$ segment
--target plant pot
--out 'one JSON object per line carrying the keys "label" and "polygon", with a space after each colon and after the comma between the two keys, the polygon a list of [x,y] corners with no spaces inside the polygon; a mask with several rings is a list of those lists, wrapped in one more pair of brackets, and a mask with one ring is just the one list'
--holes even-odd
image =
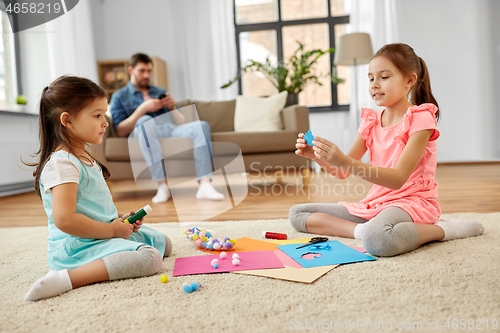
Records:
{"label": "plant pot", "polygon": [[290,92],[287,96],[287,98],[286,102],[285,107],[292,105],[294,105],[298,104],[299,99],[299,95],[297,94],[290,94]]}

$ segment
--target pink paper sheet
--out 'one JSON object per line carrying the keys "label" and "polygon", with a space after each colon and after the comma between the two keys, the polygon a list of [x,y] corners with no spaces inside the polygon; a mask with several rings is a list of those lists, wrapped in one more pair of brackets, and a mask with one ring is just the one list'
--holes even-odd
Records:
{"label": "pink paper sheet", "polygon": [[303,267],[290,257],[280,250],[275,250],[277,251],[274,251],[277,256],[282,263],[284,265],[300,269]]}
{"label": "pink paper sheet", "polygon": [[[277,256],[274,251],[256,251],[254,252],[244,252],[238,253],[240,261],[240,265],[236,266],[232,264],[232,253],[228,253],[228,255],[225,259],[221,259],[219,255],[206,255],[180,258],[176,258],[173,272],[173,276],[200,274],[217,273],[233,271],[237,271],[261,269],[284,268],[283,264]],[[218,259],[219,268],[215,268],[211,266],[211,262],[214,258]]]}
{"label": "pink paper sheet", "polygon": [[347,245],[348,246],[360,252],[364,253],[368,252],[362,247],[359,247]]}

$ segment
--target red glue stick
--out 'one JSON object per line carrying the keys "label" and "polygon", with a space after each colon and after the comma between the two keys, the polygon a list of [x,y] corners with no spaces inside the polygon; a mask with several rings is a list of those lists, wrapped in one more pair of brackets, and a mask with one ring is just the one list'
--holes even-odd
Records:
{"label": "red glue stick", "polygon": [[287,239],[287,235],[282,233],[266,232],[265,230],[262,234],[262,238],[263,237],[270,239],[286,240]]}

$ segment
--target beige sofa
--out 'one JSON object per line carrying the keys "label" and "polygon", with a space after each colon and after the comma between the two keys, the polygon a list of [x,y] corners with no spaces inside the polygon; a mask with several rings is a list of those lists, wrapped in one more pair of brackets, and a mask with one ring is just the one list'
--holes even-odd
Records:
{"label": "beige sofa", "polygon": [[[187,122],[197,120],[196,111],[200,120],[210,123],[212,143],[227,142],[236,144],[241,150],[246,171],[254,173],[261,172],[274,172],[278,179],[281,175],[278,171],[284,171],[285,175],[292,172],[300,172],[306,185],[309,184],[309,167],[308,160],[295,154],[295,144],[298,132],[305,133],[309,128],[309,115],[308,108],[304,106],[294,105],[286,107],[281,111],[283,129],[275,132],[234,132],[234,126],[235,100],[217,102],[183,101],[177,103]],[[93,146],[94,154],[109,168],[111,175],[110,180],[135,179],[131,164],[131,160],[141,159],[137,138],[130,141],[134,149],[129,150],[129,139],[116,137],[111,124],[112,119],[108,118],[109,126],[103,138],[102,144]],[[164,151],[163,156],[172,156],[164,159],[164,163],[171,163],[167,170],[176,170],[177,176],[184,176],[183,172],[185,168],[182,163],[176,164],[180,159],[187,158],[181,152],[192,152],[193,142],[188,138],[166,138],[159,140],[163,147],[175,148],[176,152]],[[219,159],[228,153],[227,145],[214,145],[212,154]],[[193,104],[197,108],[182,108]],[[230,149],[229,154],[234,154],[234,149]],[[169,178],[173,176],[169,173]]]}

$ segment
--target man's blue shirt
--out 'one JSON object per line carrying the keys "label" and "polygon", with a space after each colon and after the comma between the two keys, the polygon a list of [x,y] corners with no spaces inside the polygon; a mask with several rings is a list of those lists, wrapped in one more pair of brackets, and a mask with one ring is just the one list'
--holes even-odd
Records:
{"label": "man's blue shirt", "polygon": [[[113,127],[115,131],[119,123],[126,119],[144,102],[143,93],[137,90],[135,86],[129,81],[128,85],[113,93],[110,103],[110,110],[112,117]],[[151,85],[149,85],[148,94],[151,98],[158,98],[162,93],[166,93],[165,89]],[[170,111],[168,108],[164,108],[155,112],[147,114],[154,118]]]}

